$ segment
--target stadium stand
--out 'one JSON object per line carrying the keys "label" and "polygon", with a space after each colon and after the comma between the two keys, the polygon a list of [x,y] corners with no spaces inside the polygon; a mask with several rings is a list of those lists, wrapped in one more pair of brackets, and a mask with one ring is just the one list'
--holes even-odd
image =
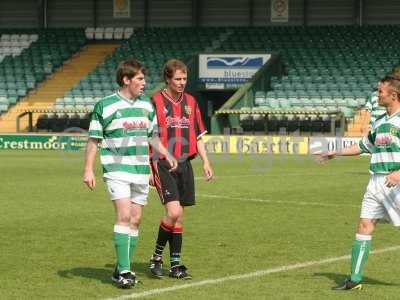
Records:
{"label": "stadium stand", "polygon": [[[35,30],[39,38],[17,56],[7,56],[0,64],[0,79],[6,83],[6,88],[0,88],[0,96],[7,99],[9,104],[8,111],[4,109],[6,105],[0,106],[4,112],[0,119],[0,132],[13,132],[17,130],[16,121],[23,110],[27,108],[38,107],[51,107],[56,98],[61,96],[100,62],[120,44],[116,43],[100,43],[86,46],[86,37],[83,29],[62,29]],[[26,120],[19,123],[21,130],[29,125]],[[38,115],[34,115],[32,122],[35,123]],[[22,97],[24,101],[18,102]]]}
{"label": "stadium stand", "polygon": [[48,30],[33,30],[22,32],[2,29],[1,33],[0,44],[0,50],[3,56],[0,65],[0,95],[4,104],[6,99],[9,105],[14,105],[21,98],[27,95],[27,93],[35,88],[38,82],[42,81],[45,77],[49,75],[67,59],[80,49],[85,43],[85,39],[82,30],[56,30],[52,29]]}
{"label": "stadium stand", "polygon": [[[151,94],[154,89],[162,83],[160,71],[163,65],[169,58],[174,57],[178,58],[182,60],[187,60],[191,55],[211,49],[215,42],[226,29],[224,28],[158,28],[150,29],[139,29],[134,32],[132,36],[110,55],[92,71],[88,75],[84,77],[70,90],[65,93],[64,96],[57,99],[53,107],[55,109],[92,109],[94,105],[99,99],[112,93],[118,88],[115,78],[115,71],[120,61],[128,58],[135,57],[144,63],[148,71],[146,78],[146,87],[147,93]],[[189,45],[187,47],[178,47],[181,43]]]}
{"label": "stadium stand", "polygon": [[[376,85],[378,79],[391,70],[393,66],[399,63],[398,42],[395,36],[398,29],[398,25],[370,25],[362,27],[354,26],[318,26],[308,27],[296,26],[274,27],[234,27],[230,29],[234,32],[224,41],[218,50],[225,51],[257,51],[270,53],[279,52],[286,64],[286,76],[272,77],[269,89],[254,92],[254,108],[261,107],[265,109],[311,109],[319,111],[339,110],[344,116],[349,124],[349,129],[360,128],[365,125],[353,125],[359,122],[366,122],[360,117],[353,119],[356,110],[365,103],[366,96]],[[311,131],[322,129],[321,120],[312,121]],[[242,126],[248,129],[248,122]]]}
{"label": "stadium stand", "polygon": [[[92,70],[62,95],[57,96],[48,110],[26,110],[28,115],[40,111],[47,112],[38,118],[37,130],[54,131],[63,131],[71,124],[71,115],[74,120],[74,125],[78,125],[76,118],[80,119],[80,128],[86,128],[88,124],[89,113],[99,99],[114,92],[118,87],[115,81],[115,71],[119,62],[128,58],[135,57],[143,62],[148,69],[146,91],[149,95],[163,84],[159,73],[165,61],[172,57],[176,57],[183,60],[188,60],[190,56],[203,51],[211,51],[218,46],[225,37],[227,28],[208,27],[210,28],[156,28],[131,30],[133,28],[85,28],[85,34],[86,38],[101,40],[113,38],[118,40],[122,37],[130,39],[123,42],[121,46],[111,53]],[[177,47],[182,43],[188,45],[187,47]],[[60,126],[60,119],[65,122],[64,126]]]}
{"label": "stadium stand", "polygon": [[[69,58],[91,39],[96,43],[118,40],[123,42],[120,46],[111,48],[105,60],[99,59],[95,68],[88,68],[77,78],[69,83],[73,88],[64,87],[64,93],[59,92],[48,101],[51,109],[78,112],[90,111],[98,100],[114,91],[117,87],[114,76],[116,67],[121,60],[132,57],[139,59],[148,67],[147,93],[151,94],[153,90],[162,85],[160,70],[167,59],[174,57],[187,61],[197,53],[214,51],[279,53],[286,66],[284,75],[270,78],[268,83],[260,90],[254,90],[253,103],[244,107],[254,110],[239,115],[240,125],[239,131],[288,132],[303,130],[307,132],[327,132],[333,127],[328,112],[338,111],[343,114],[348,124],[349,131],[359,132],[364,121],[356,111],[364,104],[366,96],[375,85],[377,80],[399,62],[395,33],[399,27],[394,25],[341,26],[322,26],[226,27],[173,28],[167,27],[158,28],[104,27],[68,30],[62,29],[39,30],[23,33],[17,38],[13,32],[3,32],[0,41],[22,40],[25,48],[20,55],[6,56],[0,64],[0,113],[6,111],[22,97],[26,96],[41,81],[50,75]],[[279,112],[269,117],[260,112],[279,110]],[[318,111],[314,116],[296,112]],[[24,74],[24,80],[16,80],[21,75]],[[284,111],[296,111],[295,115]],[[52,123],[50,116],[46,123]]]}

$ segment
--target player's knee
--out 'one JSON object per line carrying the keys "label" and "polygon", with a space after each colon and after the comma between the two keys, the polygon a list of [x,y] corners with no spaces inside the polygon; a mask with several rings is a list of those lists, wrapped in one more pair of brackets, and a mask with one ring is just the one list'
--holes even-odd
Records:
{"label": "player's knee", "polygon": [[139,216],[132,216],[130,220],[130,224],[135,228],[138,228],[141,222],[141,217]]}
{"label": "player's knee", "polygon": [[167,213],[168,218],[169,218],[174,224],[178,222],[181,218],[182,213],[181,210],[177,209],[178,210],[169,210]]}
{"label": "player's knee", "polygon": [[129,224],[130,222],[130,218],[131,220],[129,212],[120,212],[117,217],[117,222],[120,224]]}

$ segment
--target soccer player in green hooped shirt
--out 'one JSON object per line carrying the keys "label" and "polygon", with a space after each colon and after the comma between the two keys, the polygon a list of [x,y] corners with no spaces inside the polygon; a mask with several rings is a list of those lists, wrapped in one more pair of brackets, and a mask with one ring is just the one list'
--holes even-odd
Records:
{"label": "soccer player in green hooped shirt", "polygon": [[337,290],[345,290],[362,289],[362,284],[363,270],[369,254],[371,246],[372,234],[378,221],[382,219],[389,221],[395,226],[400,226],[400,78],[393,75],[387,75],[381,82],[378,88],[378,100],[380,105],[386,108],[386,114],[377,119],[368,135],[361,139],[359,143],[340,150],[323,153],[318,155],[318,161],[323,162],[338,156],[345,156],[358,155],[362,153],[371,153],[371,158],[369,170],[371,174],[370,180],[363,198],[358,229],[352,248],[351,259],[351,275],[343,284],[333,288]]}
{"label": "soccer player in green hooped shirt", "polygon": [[150,168],[149,161],[149,144],[158,152],[166,157],[172,172],[177,166],[177,161],[162,145],[157,132],[157,119],[154,108],[149,98],[143,95],[145,84],[145,69],[140,63],[134,60],[128,60],[120,63],[116,73],[116,79],[120,90],[96,103],[92,114],[86,151],[86,156],[84,172],[84,182],[91,189],[95,188],[96,182],[93,170],[98,144],[101,144],[101,162],[103,170],[103,178],[107,186],[116,214],[116,220],[113,233],[113,239],[116,252],[117,262],[112,279],[120,288],[128,288],[136,284],[136,276],[131,270],[131,264],[138,239],[138,231],[143,207],[147,202],[149,187]]}

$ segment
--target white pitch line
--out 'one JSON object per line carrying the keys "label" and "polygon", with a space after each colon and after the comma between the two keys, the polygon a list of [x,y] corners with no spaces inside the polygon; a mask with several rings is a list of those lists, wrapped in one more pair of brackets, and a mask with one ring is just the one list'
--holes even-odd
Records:
{"label": "white pitch line", "polygon": [[[213,285],[229,281],[259,277],[275,273],[279,273],[297,269],[309,267],[322,265],[344,260],[350,259],[350,254],[342,256],[324,259],[316,261],[311,261],[289,265],[267,269],[243,274],[231,275],[226,277],[204,280],[196,282],[179,285],[174,285],[170,287],[155,289],[150,290],[138,293],[133,293],[129,295],[126,295],[113,298],[108,298],[103,300],[121,300],[141,298],[149,296],[157,295],[178,290],[191,288],[198,287],[206,285]],[[371,254],[378,254],[382,253],[395,251],[400,249],[400,245],[373,251],[371,251]]]}
{"label": "white pitch line", "polygon": [[[216,175],[214,178],[216,179],[231,178],[235,178],[256,177],[261,177],[259,176],[266,177],[272,177],[272,176],[276,177],[278,175],[275,173],[273,174],[269,172],[261,172],[259,173],[247,174],[227,175]],[[296,176],[304,176],[311,177],[309,176],[327,177],[331,177],[340,175],[339,173],[333,174],[307,173],[290,173],[288,174],[283,174],[287,177]],[[196,180],[204,180],[204,177],[200,176],[197,176],[193,178]],[[360,175],[370,176],[368,175],[370,174],[367,173],[363,174]],[[345,175],[348,173],[344,173]]]}
{"label": "white pitch line", "polygon": [[[263,176],[267,174],[263,173],[253,173],[255,174],[251,174],[233,175],[222,175],[213,177],[216,179],[223,178],[236,178],[253,177],[258,177],[262,175]],[[204,177],[200,176],[196,177],[193,178],[196,180],[204,180]]]}
{"label": "white pitch line", "polygon": [[353,207],[358,208],[361,206],[347,204],[343,204],[323,203],[316,202],[294,201],[290,201],[272,200],[266,199],[239,197],[224,196],[218,195],[205,194],[201,194],[197,197],[212,198],[231,199],[240,201],[249,202],[270,203],[288,204],[292,205],[311,206],[335,207]]}

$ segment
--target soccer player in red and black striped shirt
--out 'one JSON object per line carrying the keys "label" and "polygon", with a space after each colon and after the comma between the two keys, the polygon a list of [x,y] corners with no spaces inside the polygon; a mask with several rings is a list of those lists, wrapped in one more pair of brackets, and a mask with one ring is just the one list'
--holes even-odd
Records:
{"label": "soccer player in red and black striped shirt", "polygon": [[184,266],[180,261],[182,242],[182,220],[184,208],[195,204],[194,178],[191,161],[198,154],[203,162],[203,171],[206,181],[211,180],[213,176],[213,171],[207,156],[204,144],[201,138],[206,132],[198,105],[194,97],[184,91],[187,81],[187,67],[183,62],[171,58],[164,67],[163,74],[167,87],[153,96],[153,100],[156,110],[159,127],[159,135],[162,143],[175,157],[178,161],[178,168],[172,173],[168,164],[163,157],[153,157],[152,164],[152,173],[151,183],[157,188],[161,201],[165,208],[166,212],[160,223],[158,235],[154,252],[150,260],[150,272],[157,277],[163,276],[162,267],[162,254],[168,240],[170,251],[170,264],[169,277],[191,279]]}

